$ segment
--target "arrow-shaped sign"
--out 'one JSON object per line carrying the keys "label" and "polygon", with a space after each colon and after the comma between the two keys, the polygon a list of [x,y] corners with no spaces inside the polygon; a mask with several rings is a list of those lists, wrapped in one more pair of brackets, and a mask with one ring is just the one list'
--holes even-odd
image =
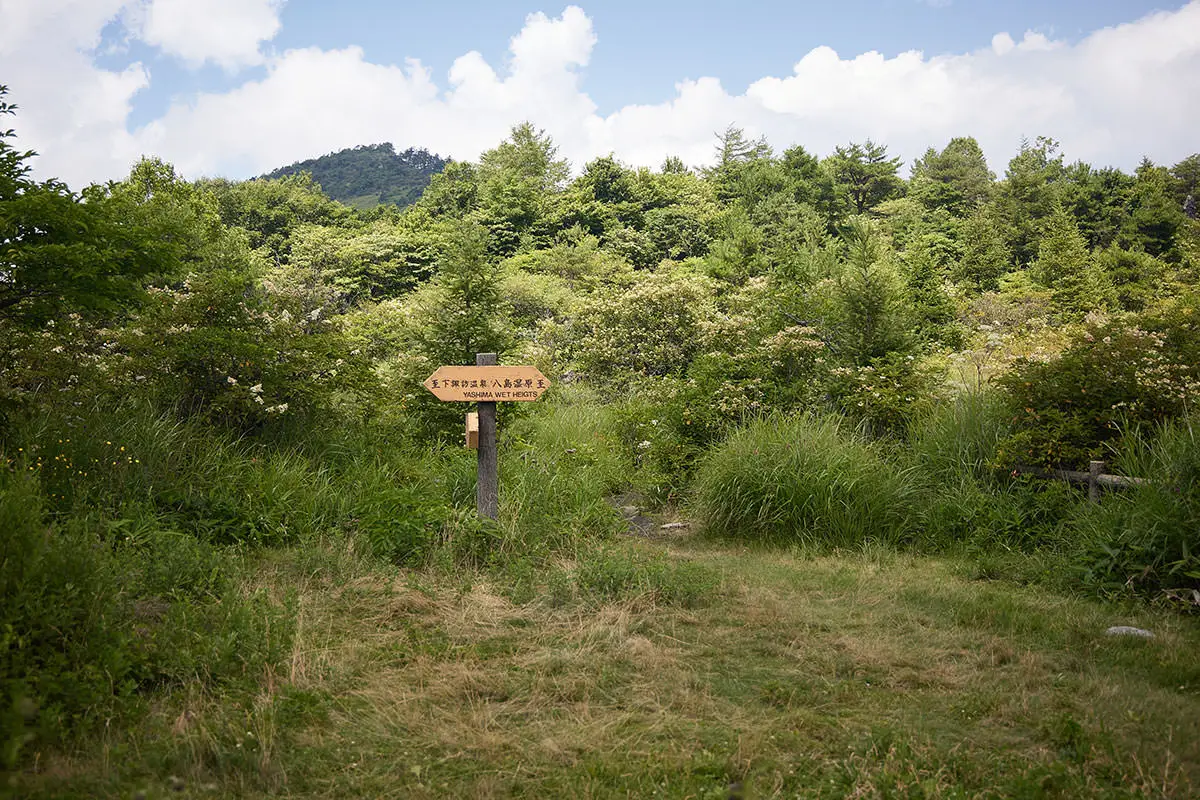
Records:
{"label": "arrow-shaped sign", "polygon": [[441,366],[424,382],[424,386],[442,401],[475,402],[536,401],[550,385],[550,381],[534,366],[467,366]]}

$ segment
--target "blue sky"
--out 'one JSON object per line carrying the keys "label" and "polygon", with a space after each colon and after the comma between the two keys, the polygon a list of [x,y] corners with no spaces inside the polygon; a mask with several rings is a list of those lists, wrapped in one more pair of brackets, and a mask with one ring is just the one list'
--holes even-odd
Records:
{"label": "blue sky", "polygon": [[[1097,29],[1136,19],[1153,10],[1176,8],[1180,4],[1149,0],[953,0],[841,0],[837,2],[762,2],[658,0],[608,0],[580,4],[591,17],[599,43],[581,85],[605,115],[630,104],[656,103],[671,95],[676,82],[684,78],[717,77],[727,89],[740,92],[763,75],[786,75],[800,57],[817,46],[828,45],[844,57],[874,50],[890,57],[912,49],[931,55],[964,52],[989,46],[993,35],[1004,30],[1019,37],[1028,29],[1074,43]],[[531,12],[560,13],[564,6],[521,2],[400,3],[388,0],[289,0],[281,9],[281,31],[272,42],[273,49],[362,47],[370,62],[400,64],[407,58],[418,58],[437,75],[444,75],[456,58],[469,51],[479,51],[490,64],[503,64],[509,40]],[[263,66],[233,76],[215,65],[191,71],[169,56],[143,44],[101,60],[112,67],[141,59],[152,68],[155,83],[135,99],[131,124],[143,124],[165,111],[173,96],[231,88],[266,71]],[[121,25],[109,25],[107,44],[121,39]]]}
{"label": "blue sky", "polygon": [[[994,34],[1005,30],[1017,36],[1030,29],[1074,41],[1097,29],[1135,19],[1152,10],[1176,8],[1181,4],[1149,0],[961,0],[944,4],[913,0],[819,0],[815,2],[741,2],[730,0],[608,0],[580,4],[592,19],[599,42],[583,85],[605,114],[628,104],[657,102],[670,95],[676,80],[715,75],[730,89],[739,91],[761,76],[787,74],[798,59],[814,47],[827,44],[845,57],[876,49],[889,57],[914,48],[931,55],[966,51],[988,46]],[[413,55],[443,75],[455,58],[469,50],[479,50],[489,62],[498,63],[504,57],[508,40],[530,12],[560,13],[563,6],[509,1],[458,3],[399,3],[382,0],[340,0],[336,14],[324,0],[290,0],[283,10],[283,31],[275,42],[282,47],[361,45],[372,60],[396,62]]]}
{"label": "blue sky", "polygon": [[17,131],[42,154],[38,169],[78,182],[119,176],[142,154],[159,154],[189,173],[243,177],[346,146],[386,140],[469,159],[498,142],[510,126],[526,118],[547,129],[574,163],[611,152],[630,163],[653,165],[670,153],[701,164],[711,152],[712,133],[733,121],[780,149],[797,142],[821,154],[844,142],[874,137],[908,160],[956,135],[977,135],[998,173],[1025,137],[1047,134],[1060,139],[1068,156],[1131,168],[1144,155],[1171,163],[1200,148],[1193,132],[1200,129],[1200,3],[1136,0],[976,1],[966,0],[845,0],[841,2],[607,1],[550,6],[504,0],[476,3],[404,3],[366,0],[0,0],[0,78],[23,108]]}

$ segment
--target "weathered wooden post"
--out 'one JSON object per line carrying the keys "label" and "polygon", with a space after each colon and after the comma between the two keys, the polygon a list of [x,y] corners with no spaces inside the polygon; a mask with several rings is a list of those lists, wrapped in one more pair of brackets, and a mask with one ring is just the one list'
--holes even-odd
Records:
{"label": "weathered wooden post", "polygon": [[466,428],[466,443],[468,447],[477,441],[477,511],[482,516],[493,519],[497,518],[499,493],[496,406],[497,401],[535,401],[549,388],[550,382],[535,366],[498,366],[496,353],[478,353],[475,366],[449,365],[439,367],[424,383],[425,387],[442,401],[478,403],[477,435],[473,437],[473,420],[468,416]]}
{"label": "weathered wooden post", "polygon": [[1088,498],[1091,503],[1100,503],[1100,476],[1104,473],[1106,462],[1098,460],[1093,460],[1089,462],[1088,480]]}
{"label": "weathered wooden post", "polygon": [[[477,511],[480,516],[496,520],[498,514],[498,498],[499,486],[496,426],[496,401],[480,401],[478,405],[479,433],[477,456]],[[478,353],[476,357],[476,367],[495,366],[497,362],[497,355],[493,353]]]}

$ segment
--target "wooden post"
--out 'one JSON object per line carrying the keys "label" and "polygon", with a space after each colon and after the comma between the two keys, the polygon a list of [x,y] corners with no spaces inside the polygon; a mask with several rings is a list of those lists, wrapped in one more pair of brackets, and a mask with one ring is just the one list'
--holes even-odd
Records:
{"label": "wooden post", "polygon": [[1103,461],[1093,460],[1089,462],[1088,483],[1088,498],[1091,503],[1100,503],[1100,487],[1099,476],[1104,473],[1106,463]]}
{"label": "wooden post", "polygon": [[[496,413],[496,402],[478,402],[478,418],[479,424],[477,462],[477,512],[482,517],[496,519],[498,515],[498,467]],[[476,366],[492,366],[497,364],[497,353],[477,353],[476,358]]]}

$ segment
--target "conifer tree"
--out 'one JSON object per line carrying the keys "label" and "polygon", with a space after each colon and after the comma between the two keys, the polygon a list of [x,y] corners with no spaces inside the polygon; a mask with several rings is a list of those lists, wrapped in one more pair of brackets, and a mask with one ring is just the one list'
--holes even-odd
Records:
{"label": "conifer tree", "polygon": [[1069,317],[1081,317],[1093,308],[1108,307],[1112,294],[1112,286],[1088,250],[1075,222],[1061,207],[1057,207],[1046,220],[1039,245],[1037,258],[1031,268],[1032,277],[1043,286],[1051,290],[1054,302],[1058,310]]}

